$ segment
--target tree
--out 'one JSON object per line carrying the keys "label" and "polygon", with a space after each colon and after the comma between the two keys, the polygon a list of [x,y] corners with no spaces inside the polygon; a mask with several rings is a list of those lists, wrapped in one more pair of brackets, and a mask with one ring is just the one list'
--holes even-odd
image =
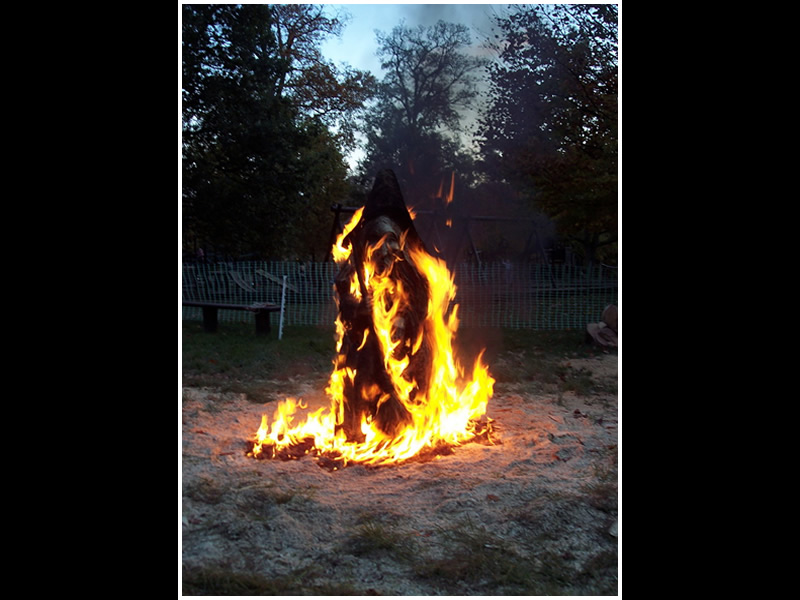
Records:
{"label": "tree", "polygon": [[332,220],[331,206],[342,202],[350,192],[350,185],[347,179],[347,168],[332,134],[327,127],[318,122],[312,123],[307,129],[308,139],[302,150],[300,161],[305,168],[302,174],[302,188],[298,194],[298,202],[302,216],[298,219],[292,233],[292,239],[296,241],[294,247],[296,255],[312,261],[324,261],[330,252],[330,232]]}
{"label": "tree", "polygon": [[310,50],[300,56],[298,47],[313,48],[316,39],[313,27],[294,31],[290,45],[281,37],[286,29],[276,17],[283,9],[264,5],[183,5],[183,65],[183,207],[185,248],[195,242],[213,245],[230,256],[256,256],[264,258],[307,256],[315,252],[306,240],[327,237],[327,231],[313,232],[314,216],[346,193],[345,182],[346,172],[339,139],[330,134],[328,114],[345,115],[354,102],[349,94],[363,94],[356,85],[338,90],[349,99],[341,101],[335,110],[325,108],[335,103],[336,86],[328,80],[329,96],[319,98],[318,105],[300,100],[311,96],[303,90],[304,67],[310,72],[319,66],[304,62]]}
{"label": "tree", "polygon": [[403,25],[395,27],[390,34],[377,33],[381,66],[387,72],[378,88],[375,104],[368,113],[366,119],[367,155],[361,166],[363,171],[376,172],[385,167],[393,168],[403,186],[410,204],[418,207],[435,194],[444,177],[449,179],[451,171],[465,171],[464,164],[468,162],[457,135],[461,128],[460,111],[470,106],[477,94],[475,74],[483,64],[481,60],[467,55],[464,50],[471,42],[466,26],[439,22],[431,27],[408,28]]}
{"label": "tree", "polygon": [[498,176],[519,186],[532,200],[536,207],[556,221],[560,235],[580,246],[589,264],[598,257],[602,247],[616,243],[617,215],[617,5],[551,5],[518,9],[496,20],[501,33],[495,46],[499,54],[498,60],[490,67],[491,103],[481,122],[482,152],[488,168]]}
{"label": "tree", "polygon": [[229,5],[183,5],[183,148],[184,244],[198,240],[234,255],[252,252],[268,255],[283,252],[280,241],[284,237],[286,220],[278,218],[279,206],[286,203],[286,191],[296,188],[290,173],[272,168],[277,165],[290,165],[292,155],[298,149],[272,143],[276,139],[284,139],[292,146],[296,146],[298,138],[294,112],[289,104],[273,93],[286,65],[276,58],[274,37],[270,29],[271,15],[268,7],[260,5],[237,7]]}
{"label": "tree", "polygon": [[276,37],[279,55],[287,67],[279,83],[278,95],[289,98],[294,106],[306,117],[320,121],[336,132],[336,139],[344,149],[352,149],[355,144],[355,124],[364,110],[365,104],[375,93],[376,82],[374,76],[369,73],[344,66],[340,68],[324,58],[318,46],[327,36],[339,36],[345,21],[340,17],[327,17],[323,5],[297,4],[281,4],[272,6],[275,21],[274,32]]}

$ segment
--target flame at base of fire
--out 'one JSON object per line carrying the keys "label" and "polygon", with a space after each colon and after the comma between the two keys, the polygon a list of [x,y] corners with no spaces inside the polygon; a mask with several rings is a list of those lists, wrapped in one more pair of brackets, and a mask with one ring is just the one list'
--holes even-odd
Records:
{"label": "flame at base of fire", "polygon": [[[323,465],[335,469],[354,463],[376,466],[398,464],[416,459],[423,460],[430,457],[451,454],[453,448],[472,441],[492,445],[493,421],[482,414],[472,414],[467,411],[453,415],[440,427],[431,427],[420,410],[415,415],[414,422],[397,435],[390,439],[367,418],[362,421],[363,442],[349,442],[342,430],[336,431],[336,419],[333,411],[322,408],[306,415],[298,424],[294,423],[305,407],[302,402],[290,397],[278,404],[270,426],[266,413],[263,417],[247,456],[260,459],[276,459],[291,460],[310,455],[318,457]],[[491,383],[488,388],[491,395]]]}

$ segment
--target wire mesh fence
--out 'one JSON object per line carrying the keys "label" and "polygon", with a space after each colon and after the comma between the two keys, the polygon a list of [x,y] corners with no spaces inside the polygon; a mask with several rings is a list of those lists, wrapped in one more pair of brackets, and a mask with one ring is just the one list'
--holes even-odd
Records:
{"label": "wire mesh fence", "polygon": [[[610,304],[618,304],[618,282],[616,269],[600,265],[592,269],[564,264],[502,263],[462,263],[452,270],[457,289],[458,316],[462,327],[495,327],[544,330],[583,329],[587,323],[599,321],[603,309]],[[333,326],[336,316],[333,283],[338,267],[332,262],[264,262],[207,263],[188,263],[183,265],[183,297],[211,300],[223,298],[229,303],[246,304],[260,301],[281,304],[285,281],[284,326],[301,325]],[[253,322],[254,316],[248,311],[219,310],[219,322]],[[183,307],[183,319],[202,321],[201,308]]]}

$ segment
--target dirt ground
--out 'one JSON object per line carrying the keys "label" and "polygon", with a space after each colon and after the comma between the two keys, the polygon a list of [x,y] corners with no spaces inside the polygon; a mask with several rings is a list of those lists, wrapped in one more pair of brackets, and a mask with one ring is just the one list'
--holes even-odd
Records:
{"label": "dirt ground", "polygon": [[[181,415],[180,498],[179,530],[183,594],[239,595],[251,577],[263,585],[259,593],[329,595],[618,595],[620,531],[618,512],[618,405],[616,394],[530,393],[522,383],[497,385],[486,414],[494,421],[493,445],[472,443],[456,448],[452,454],[421,462],[378,468],[351,465],[336,472],[322,467],[312,456],[290,461],[252,459],[246,456],[247,441],[255,434],[264,411],[271,417],[274,404],[256,405],[240,395],[219,395],[212,390],[183,388]],[[618,355],[605,354],[593,359],[572,360],[569,367],[591,371],[593,380],[607,383],[618,378]],[[324,402],[325,374],[316,379],[276,382],[291,396],[304,398],[312,408]]]}

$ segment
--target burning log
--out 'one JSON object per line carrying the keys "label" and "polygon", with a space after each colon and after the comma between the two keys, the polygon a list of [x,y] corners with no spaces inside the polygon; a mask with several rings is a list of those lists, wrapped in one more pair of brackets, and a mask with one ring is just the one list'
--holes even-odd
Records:
{"label": "burning log", "polygon": [[486,433],[488,424],[480,425],[494,382],[479,355],[471,373],[465,373],[456,360],[452,346],[458,324],[454,282],[444,262],[428,253],[416,230],[393,171],[380,172],[363,208],[358,209],[331,249],[339,268],[335,281],[338,305],[336,358],[326,391],[331,399],[330,412],[324,416],[321,408],[297,426],[293,424],[295,409],[303,406],[290,398],[279,405],[270,428],[264,415],[250,455],[259,458],[295,458],[312,451],[324,457],[326,463],[340,465],[351,461],[372,464],[398,463],[424,451],[442,454],[449,448]]}

